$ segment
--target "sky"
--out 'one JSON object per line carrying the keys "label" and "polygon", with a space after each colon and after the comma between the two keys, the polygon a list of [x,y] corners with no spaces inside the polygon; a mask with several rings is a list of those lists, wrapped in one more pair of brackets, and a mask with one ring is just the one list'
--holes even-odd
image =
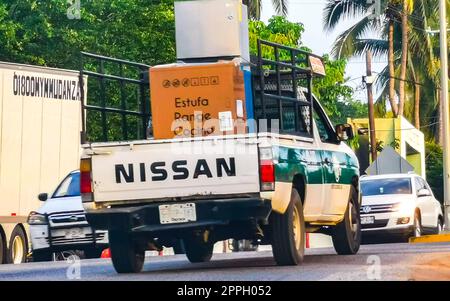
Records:
{"label": "sky", "polygon": [[[351,19],[340,23],[333,31],[329,32],[323,31],[323,10],[325,6],[326,0],[288,0],[289,10],[288,20],[292,22],[299,22],[303,23],[305,30],[302,36],[302,40],[303,44],[311,49],[315,54],[322,55],[331,52],[332,46],[337,36],[357,21],[357,19]],[[349,80],[347,84],[357,89],[354,95],[355,99],[367,102],[366,90],[361,89],[362,76],[366,74],[366,66],[365,57],[356,57],[349,60],[346,71],[346,76]],[[263,7],[261,20],[265,22],[275,13],[272,7],[272,0],[262,0],[262,7]],[[387,57],[376,57],[373,59],[372,70],[379,73],[387,64]]]}

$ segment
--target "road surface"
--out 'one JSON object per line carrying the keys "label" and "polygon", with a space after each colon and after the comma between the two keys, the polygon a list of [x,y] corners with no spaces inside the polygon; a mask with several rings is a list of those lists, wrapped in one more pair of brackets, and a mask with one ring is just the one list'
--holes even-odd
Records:
{"label": "road surface", "polygon": [[270,251],[249,252],[214,254],[212,261],[207,263],[190,264],[184,255],[162,256],[147,256],[143,273],[119,275],[115,272],[109,259],[98,259],[67,262],[28,263],[20,265],[0,265],[0,280],[150,280],[195,280],[199,281],[210,280],[274,281],[285,280],[422,280],[427,279],[450,280],[450,244],[446,243],[439,244],[392,244],[364,245],[356,256],[338,256],[332,248],[308,249],[304,262],[301,266],[279,267],[275,265]]}

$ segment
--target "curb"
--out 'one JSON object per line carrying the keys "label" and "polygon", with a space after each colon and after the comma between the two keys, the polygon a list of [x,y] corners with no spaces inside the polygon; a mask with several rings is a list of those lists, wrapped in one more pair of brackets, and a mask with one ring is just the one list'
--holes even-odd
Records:
{"label": "curb", "polygon": [[409,239],[409,243],[433,243],[446,242],[450,242],[450,233],[446,233],[448,234],[427,235],[426,235],[419,237],[410,237]]}

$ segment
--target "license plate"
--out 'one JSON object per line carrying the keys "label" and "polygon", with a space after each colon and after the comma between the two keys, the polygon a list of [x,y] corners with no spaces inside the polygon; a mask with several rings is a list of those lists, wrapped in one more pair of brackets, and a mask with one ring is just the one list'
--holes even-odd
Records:
{"label": "license plate", "polygon": [[196,215],[196,208],[194,203],[187,203],[183,204],[159,205],[160,220],[160,224],[164,224],[183,223],[197,220]]}
{"label": "license plate", "polygon": [[374,224],[375,220],[375,217],[373,216],[364,216],[362,217],[361,218],[361,224]]}
{"label": "license plate", "polygon": [[70,228],[72,229],[67,229],[65,233],[65,237],[69,239],[80,238],[84,238],[85,236],[84,232],[82,228]]}

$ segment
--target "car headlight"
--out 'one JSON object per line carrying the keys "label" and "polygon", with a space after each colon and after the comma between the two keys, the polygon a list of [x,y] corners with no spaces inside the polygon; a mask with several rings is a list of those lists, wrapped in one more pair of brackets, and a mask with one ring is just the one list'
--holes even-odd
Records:
{"label": "car headlight", "polygon": [[46,216],[33,211],[29,214],[27,222],[30,225],[45,225],[47,224],[47,220]]}
{"label": "car headlight", "polygon": [[397,203],[393,208],[395,212],[396,210],[399,214],[400,215],[408,217],[411,215],[414,210],[414,203],[412,202],[406,201],[408,202],[403,202]]}

